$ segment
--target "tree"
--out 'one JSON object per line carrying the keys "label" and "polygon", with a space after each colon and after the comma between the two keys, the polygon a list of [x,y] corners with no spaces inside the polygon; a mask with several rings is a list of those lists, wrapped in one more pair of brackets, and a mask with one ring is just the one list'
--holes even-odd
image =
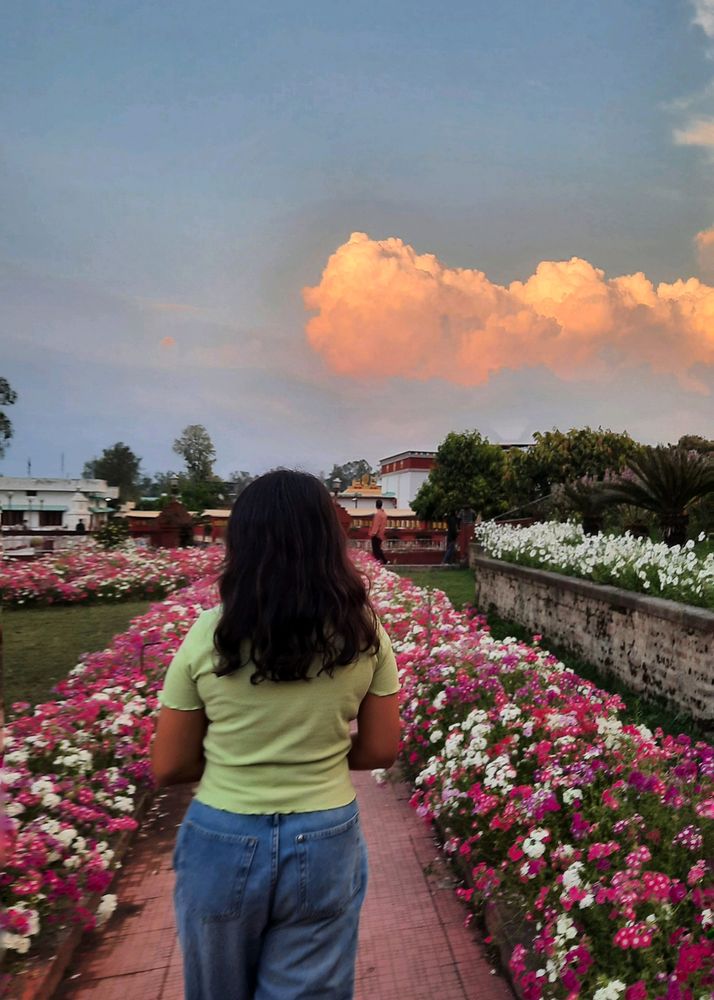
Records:
{"label": "tree", "polygon": [[139,478],[141,459],[133,452],[131,448],[122,442],[118,442],[110,447],[103,450],[101,457],[93,459],[85,464],[83,474],[84,478],[105,480],[109,486],[115,486],[119,488],[119,500],[123,502],[136,499],[140,495]]}
{"label": "tree", "polygon": [[222,509],[230,506],[229,494],[230,484],[224,483],[218,479],[211,479],[204,481],[194,481],[190,479],[184,481],[179,490],[179,495],[182,502],[187,509],[200,514],[207,509]]}
{"label": "tree", "polygon": [[180,437],[175,440],[173,446],[173,451],[180,455],[185,461],[189,478],[195,482],[203,482],[214,479],[213,466],[216,456],[215,448],[207,431],[203,425],[188,425],[183,431]]}
{"label": "tree", "polygon": [[585,477],[602,481],[607,473],[620,471],[637,452],[641,446],[626,433],[618,433],[600,428],[596,430],[586,427],[563,432],[556,429],[534,433],[535,445],[526,451],[513,448],[508,451],[504,476],[510,506],[528,505],[549,496],[556,485],[570,483]]}
{"label": "tree", "polygon": [[[701,531],[708,535],[714,534],[714,494],[708,494],[689,508],[689,530],[694,535],[698,535]],[[714,440],[704,438],[698,435],[685,435],[678,440],[678,447],[697,452],[714,458]]]}
{"label": "tree", "polygon": [[669,546],[685,544],[687,536],[687,528],[690,506],[714,493],[714,462],[709,456],[674,446],[643,447],[636,458],[632,459],[619,482],[608,488],[608,494],[613,502],[630,504],[657,514],[663,533],[664,540]]}
{"label": "tree", "polygon": [[[0,459],[3,458],[6,450],[7,444],[13,435],[13,430],[11,421],[4,412],[0,409]],[[13,390],[8,381],[4,378],[0,377],[0,405],[5,406],[11,405],[15,403],[17,399],[17,393]]]}
{"label": "tree", "polygon": [[434,467],[412,502],[412,506],[418,516],[424,519],[435,519],[464,508],[470,508],[487,518],[505,510],[505,496],[503,484],[504,454],[502,449],[481,436],[477,431],[460,433],[454,432],[449,433],[437,450]]}
{"label": "tree", "polygon": [[603,482],[589,477],[584,477],[571,483],[553,488],[557,498],[560,491],[568,513],[574,512],[580,515],[584,533],[591,535],[597,534],[603,530],[606,511],[609,505],[609,498],[604,489]]}
{"label": "tree", "polygon": [[256,477],[246,471],[234,471],[230,473],[226,480],[226,484],[229,488],[229,495],[234,498],[240,495],[243,491]]}
{"label": "tree", "polygon": [[707,439],[698,435],[683,435],[677,443],[677,447],[682,448],[688,451],[695,451],[701,454],[710,454],[714,453],[714,440]]}
{"label": "tree", "polygon": [[141,496],[161,498],[164,496],[170,497],[172,490],[172,486],[175,480],[180,491],[181,484],[188,481],[188,477],[183,473],[178,473],[171,470],[165,472],[157,472],[152,478],[144,477],[141,482]]}
{"label": "tree", "polygon": [[334,464],[330,474],[322,480],[331,492],[335,489],[335,481],[339,481],[339,488],[340,492],[349,487],[354,480],[362,479],[365,475],[375,475],[376,473],[365,459],[349,461],[342,465]]}

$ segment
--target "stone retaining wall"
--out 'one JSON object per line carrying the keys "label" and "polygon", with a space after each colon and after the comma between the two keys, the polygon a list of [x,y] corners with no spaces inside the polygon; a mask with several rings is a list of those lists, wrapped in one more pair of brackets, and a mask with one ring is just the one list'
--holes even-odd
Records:
{"label": "stone retaining wall", "polygon": [[475,571],[477,608],[484,613],[490,611],[540,633],[596,666],[613,673],[636,692],[645,692],[664,698],[698,720],[714,724],[714,612],[558,574],[496,560],[484,555],[480,546],[473,544],[470,550],[469,566]]}

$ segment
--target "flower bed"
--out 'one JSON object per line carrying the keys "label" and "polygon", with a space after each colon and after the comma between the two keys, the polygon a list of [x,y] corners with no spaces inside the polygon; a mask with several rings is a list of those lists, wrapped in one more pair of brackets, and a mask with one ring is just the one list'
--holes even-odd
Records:
{"label": "flower bed", "polygon": [[200,610],[216,604],[216,590],[210,578],[153,607],[138,619],[105,651],[89,655],[55,690],[56,700],[36,706],[15,706],[20,715],[9,725],[1,781],[11,828],[12,857],[0,876],[0,926],[9,956],[35,951],[34,944],[56,927],[75,921],[89,927],[112,911],[113,898],[106,898],[95,915],[82,906],[87,896],[105,891],[112,878],[113,846],[120,833],[137,825],[133,815],[140,794],[151,785],[149,750],[158,691],[173,653]]}
{"label": "flower bed", "polygon": [[619,722],[620,700],[584,681],[543,650],[512,641],[494,642],[480,623],[454,613],[443,596],[436,594],[430,607],[417,588],[398,588],[389,573],[376,571],[373,595],[394,640],[403,681],[403,756],[417,789],[412,802],[424,819],[437,821],[445,836],[445,849],[469,868],[472,884],[459,893],[473,908],[498,898],[521,914],[531,933],[513,952],[510,971],[525,998],[619,1000],[698,1000],[709,997],[714,984],[712,931],[714,900],[710,860],[714,854],[714,749]]}
{"label": "flower bed", "polygon": [[[469,867],[472,884],[459,893],[472,908],[498,897],[515,905],[533,931],[528,944],[517,947],[510,963],[524,997],[575,1000],[702,1000],[713,986],[711,930],[714,893],[708,861],[714,854],[714,750],[619,723],[620,701],[582,680],[540,648],[492,640],[481,622],[455,612],[443,593],[428,594],[361,557],[355,559],[373,578],[372,597],[395,646],[403,683],[403,760],[415,783],[414,806],[427,821],[437,820],[445,834],[445,850]],[[39,932],[72,919],[91,925],[96,917],[80,908],[86,892],[106,890],[112,873],[112,837],[135,822],[131,817],[139,789],[149,784],[148,749],[158,688],[172,654],[200,609],[216,603],[215,588],[202,582],[153,608],[103,653],[93,654],[57,688],[58,700],[24,713],[11,726],[5,778],[15,830],[15,854],[0,881],[7,944],[13,952],[32,955]]]}
{"label": "flower bed", "polygon": [[221,547],[191,548],[181,549],[130,549],[119,551],[109,551],[93,548],[60,556],[49,555],[27,563],[0,562],[0,600],[5,607],[17,607],[144,598],[159,598],[177,589],[217,571],[223,554]]}
{"label": "flower bed", "polygon": [[475,537],[488,554],[494,558],[565,574],[702,607],[714,608],[714,552],[701,558],[696,554],[694,542],[690,541],[683,547],[667,545],[629,536],[585,535],[580,526],[572,523],[546,522],[520,528],[491,522],[476,526]]}

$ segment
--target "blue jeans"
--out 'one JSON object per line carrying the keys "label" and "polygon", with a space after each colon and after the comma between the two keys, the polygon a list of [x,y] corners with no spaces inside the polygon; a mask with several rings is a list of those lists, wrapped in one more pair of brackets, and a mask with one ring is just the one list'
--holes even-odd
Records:
{"label": "blue jeans", "polygon": [[302,813],[266,815],[235,814],[192,801],[178,834],[174,859],[176,878],[174,901],[184,964],[185,1000],[351,1000],[353,993],[359,917],[367,882],[367,855],[356,800],[342,808]]}

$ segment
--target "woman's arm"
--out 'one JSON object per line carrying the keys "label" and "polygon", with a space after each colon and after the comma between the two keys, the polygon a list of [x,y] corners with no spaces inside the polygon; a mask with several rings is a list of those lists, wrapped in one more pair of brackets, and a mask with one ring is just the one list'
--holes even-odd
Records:
{"label": "woman's arm", "polygon": [[207,718],[203,709],[186,711],[173,709],[162,706],[159,714],[155,736],[151,748],[151,763],[154,776],[158,786],[166,785],[197,782],[202,777],[205,763],[203,752],[203,743],[208,724]]}
{"label": "woman's arm", "polygon": [[367,693],[360,706],[357,719],[357,731],[352,737],[352,746],[348,756],[349,767],[353,770],[367,770],[390,767],[394,762],[398,752],[400,735],[399,694],[382,696]]}

